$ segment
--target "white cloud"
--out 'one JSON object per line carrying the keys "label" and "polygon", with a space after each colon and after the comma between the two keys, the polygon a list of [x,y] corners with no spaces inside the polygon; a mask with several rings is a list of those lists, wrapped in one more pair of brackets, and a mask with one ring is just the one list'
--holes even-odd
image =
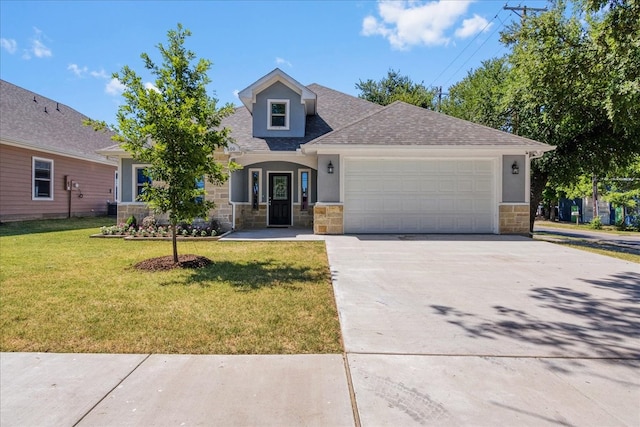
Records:
{"label": "white cloud", "polygon": [[46,37],[42,31],[34,26],[34,31],[35,33],[34,37],[30,40],[31,44],[29,53],[34,55],[35,57],[40,58],[50,57],[53,56],[51,49],[49,48],[43,43],[42,38]]}
{"label": "white cloud", "polygon": [[123,93],[126,87],[117,79],[116,78],[112,78],[107,84],[105,88],[105,92],[110,95],[115,95],[113,96],[119,95]]}
{"label": "white cloud", "polygon": [[394,49],[404,50],[416,45],[435,46],[449,44],[450,38],[445,34],[467,10],[472,0],[447,1],[443,0],[425,2],[414,0],[393,1],[379,0],[378,5],[379,18],[370,15],[364,18],[361,34],[365,36],[379,35],[387,39]]}
{"label": "white cloud", "polygon": [[277,56],[275,61],[277,65],[287,65],[288,67],[292,67],[292,63],[285,59]]}
{"label": "white cloud", "polygon": [[0,38],[0,47],[6,50],[8,53],[13,54],[17,51],[17,42],[13,39]]}
{"label": "white cloud", "polygon": [[104,79],[108,79],[109,77],[109,76],[105,71],[104,69],[100,69],[99,71],[91,71],[90,74],[92,77]]}
{"label": "white cloud", "polygon": [[236,90],[232,90],[234,91],[232,92],[235,98],[239,98],[239,91],[238,89],[234,89]]}
{"label": "white cloud", "polygon": [[88,72],[88,68],[86,66],[81,68],[76,64],[70,64],[67,69],[72,71],[77,77],[82,77]]}
{"label": "white cloud", "polygon": [[146,82],[144,85],[144,87],[148,90],[152,90],[158,93],[160,93],[160,91],[154,84],[150,82]]}
{"label": "white cloud", "polygon": [[475,35],[481,32],[485,32],[489,30],[493,24],[488,22],[486,19],[476,14],[471,18],[463,20],[462,26],[455,31],[456,37],[461,38],[467,38]]}
{"label": "white cloud", "polygon": [[52,56],[52,51],[39,40],[32,40],[32,51],[35,56],[39,58],[50,57]]}

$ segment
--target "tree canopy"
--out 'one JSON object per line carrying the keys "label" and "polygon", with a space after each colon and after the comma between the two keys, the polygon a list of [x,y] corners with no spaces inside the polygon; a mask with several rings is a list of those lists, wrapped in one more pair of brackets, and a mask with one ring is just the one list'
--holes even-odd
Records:
{"label": "tree canopy", "polygon": [[434,105],[435,90],[430,90],[425,87],[423,83],[415,83],[407,76],[400,75],[400,72],[390,69],[385,77],[378,81],[370,79],[364,81],[360,80],[355,86],[360,92],[359,97],[381,105],[387,105],[396,101],[400,101],[419,106],[424,108],[433,109]]}
{"label": "tree canopy", "polygon": [[[159,65],[146,53],[141,54],[144,66],[155,78],[152,86],[147,86],[136,72],[126,65],[114,76],[126,87],[123,94],[125,102],[118,110],[116,139],[121,142],[121,146],[138,161],[149,165],[145,172],[153,183],[146,183],[140,198],[159,213],[168,213],[169,221],[174,230],[178,223],[191,221],[197,217],[206,217],[214,202],[206,200],[204,188],[197,188],[196,183],[206,180],[213,184],[224,183],[228,177],[228,165],[214,161],[214,153],[228,144],[230,130],[220,127],[222,119],[233,112],[233,107],[229,105],[217,109],[217,99],[208,96],[206,86],[210,81],[207,75],[212,63],[205,59],[196,60],[195,54],[184,46],[185,40],[192,33],[178,24],[177,29],[168,31],[168,45],[157,45],[162,61]],[[174,231],[173,236],[173,262],[178,262],[176,235]]]}

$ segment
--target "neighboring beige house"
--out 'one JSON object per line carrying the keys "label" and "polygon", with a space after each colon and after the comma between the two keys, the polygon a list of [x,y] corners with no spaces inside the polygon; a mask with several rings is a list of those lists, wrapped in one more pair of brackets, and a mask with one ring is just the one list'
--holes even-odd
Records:
{"label": "neighboring beige house", "polygon": [[[227,229],[294,226],[312,228],[316,234],[371,233],[464,233],[529,234],[530,161],[555,147],[400,102],[385,107],[315,84],[304,86],[278,68],[238,93],[243,105],[221,123],[229,128],[234,142],[216,158],[224,162],[230,159],[244,167],[232,173],[225,186],[206,188],[218,207],[209,215]],[[150,212],[146,205],[136,200],[146,178],[142,172],[145,167],[116,145],[99,152],[118,158],[121,179],[118,215],[120,221],[133,214],[139,219]]]}
{"label": "neighboring beige house", "polygon": [[117,201],[117,163],[95,152],[99,149],[112,145],[111,134],[95,131],[90,127],[84,126],[83,122],[87,117],[64,105],[0,79],[0,221],[106,215],[108,211],[108,204]]}

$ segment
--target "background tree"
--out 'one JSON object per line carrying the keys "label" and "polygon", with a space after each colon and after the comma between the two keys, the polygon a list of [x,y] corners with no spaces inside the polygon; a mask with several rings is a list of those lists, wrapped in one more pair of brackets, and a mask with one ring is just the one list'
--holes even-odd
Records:
{"label": "background tree", "polygon": [[[614,121],[607,105],[608,93],[614,88],[621,91],[602,56],[605,48],[596,41],[602,23],[608,20],[613,10],[602,11],[597,15],[590,15],[585,21],[583,14],[567,15],[564,2],[558,2],[552,10],[535,17],[528,17],[503,34],[503,41],[513,49],[508,59],[511,65],[505,101],[513,110],[515,116],[514,129],[515,133],[557,146],[556,150],[547,154],[533,165],[531,207],[532,218],[547,184],[554,186],[567,185],[584,175],[597,179],[615,168],[627,166],[640,147],[640,141],[633,136],[636,131],[632,119],[626,124]],[[621,100],[616,103],[621,115],[632,114]]]}
{"label": "background tree", "polygon": [[441,112],[456,117],[476,123],[506,131],[511,131],[510,120],[510,114],[503,101],[505,97],[507,79],[510,70],[506,58],[495,58],[483,62],[478,69],[469,71],[465,78],[449,88],[448,95],[442,102]]}
{"label": "background tree", "polygon": [[196,188],[196,182],[205,179],[214,184],[223,183],[228,177],[227,166],[214,161],[214,151],[226,146],[229,140],[229,129],[219,127],[222,119],[233,111],[233,107],[228,105],[220,109],[216,107],[217,100],[207,95],[206,86],[210,81],[206,74],[212,65],[210,61],[201,59],[194,63],[195,54],[184,47],[185,39],[192,33],[178,24],[177,29],[168,31],[168,45],[157,45],[163,62],[159,66],[145,53],[141,54],[145,67],[155,78],[154,87],[146,87],[141,77],[128,66],[123,67],[122,72],[113,74],[125,87],[124,95],[125,102],[119,109],[117,115],[117,134],[115,138],[136,160],[150,165],[145,172],[154,184],[146,184],[141,199],[157,212],[168,213],[169,221],[173,230],[173,262],[179,262],[175,227],[181,222],[190,222],[197,217],[206,217],[214,204],[204,198],[205,190]]}
{"label": "background tree", "polygon": [[422,82],[418,84],[411,81],[408,76],[403,76],[397,71],[390,69],[386,77],[378,81],[370,80],[364,81],[360,80],[355,86],[360,92],[359,97],[381,105],[387,105],[397,101],[402,101],[414,105],[430,109],[434,109],[435,90],[430,90],[426,88]]}

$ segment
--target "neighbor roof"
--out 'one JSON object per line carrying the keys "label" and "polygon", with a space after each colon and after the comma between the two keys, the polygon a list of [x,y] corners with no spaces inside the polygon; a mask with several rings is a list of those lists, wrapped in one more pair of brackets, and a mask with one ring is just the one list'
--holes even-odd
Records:
{"label": "neighbor roof", "polygon": [[549,145],[502,131],[446,115],[419,107],[401,101],[397,101],[348,125],[318,138],[310,142],[307,147],[322,145],[349,145],[442,146],[507,146],[530,147],[537,150],[552,149]]}
{"label": "neighbor roof", "polygon": [[72,156],[103,163],[113,163],[101,155],[97,154],[96,150],[113,144],[110,132],[98,132],[82,123],[88,117],[65,105],[17,86],[6,81],[0,79],[0,141],[10,144],[26,148],[51,152],[58,154]]}

